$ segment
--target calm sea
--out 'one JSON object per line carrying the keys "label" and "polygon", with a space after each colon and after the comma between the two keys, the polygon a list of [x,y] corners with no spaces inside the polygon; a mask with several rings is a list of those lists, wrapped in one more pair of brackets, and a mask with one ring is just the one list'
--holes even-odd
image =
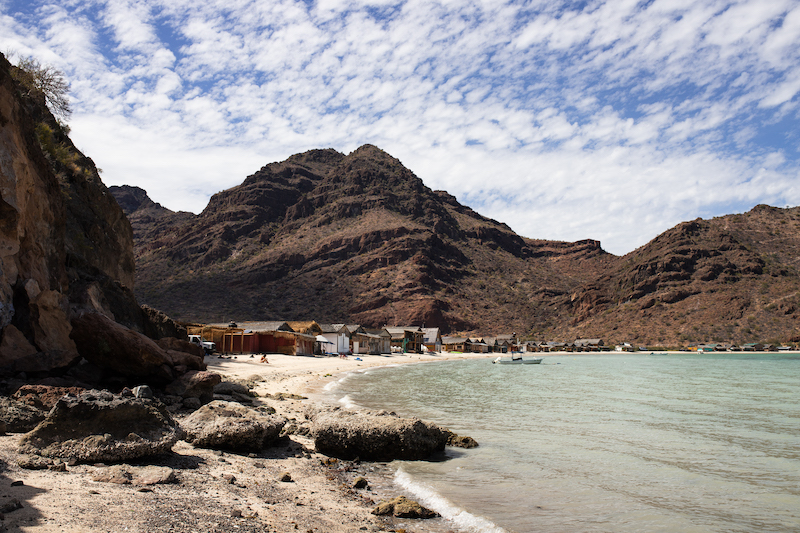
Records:
{"label": "calm sea", "polygon": [[548,356],[541,365],[494,365],[486,360],[449,361],[375,369],[349,375],[326,389],[333,400],[414,415],[475,438],[481,446],[472,450],[447,449],[448,460],[433,462],[393,462],[394,481],[448,519],[448,526],[460,531],[569,533],[602,532],[800,532],[800,356],[792,354],[651,355],[622,354]]}

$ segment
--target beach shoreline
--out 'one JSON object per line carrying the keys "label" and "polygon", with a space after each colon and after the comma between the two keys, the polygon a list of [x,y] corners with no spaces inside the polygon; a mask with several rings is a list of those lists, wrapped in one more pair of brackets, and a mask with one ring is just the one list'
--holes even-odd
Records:
{"label": "beach shoreline", "polygon": [[[59,470],[27,470],[18,466],[17,444],[22,434],[0,435],[0,507],[17,500],[21,507],[5,513],[0,521],[0,531],[15,530],[37,533],[131,532],[136,533],[169,532],[175,533],[236,531],[241,532],[290,531],[342,533],[356,531],[393,531],[402,529],[409,533],[448,529],[444,523],[435,528],[421,520],[396,519],[373,516],[370,512],[382,497],[395,497],[385,480],[391,474],[384,464],[356,463],[331,460],[315,451],[312,439],[300,433],[281,438],[278,444],[253,455],[196,448],[180,440],[169,456],[131,465],[133,469],[149,463],[174,469],[178,482],[146,486],[95,481],[95,475],[111,465],[66,465]],[[247,382],[256,396],[253,404],[272,407],[292,424],[303,425],[307,410],[321,404],[324,386],[350,372],[395,365],[488,357],[492,354],[396,354],[383,356],[315,357],[268,354],[264,363],[260,355],[206,356],[207,370],[220,374],[224,381]],[[370,489],[355,490],[351,481],[360,474],[373,479]],[[278,481],[287,472],[292,482]]]}

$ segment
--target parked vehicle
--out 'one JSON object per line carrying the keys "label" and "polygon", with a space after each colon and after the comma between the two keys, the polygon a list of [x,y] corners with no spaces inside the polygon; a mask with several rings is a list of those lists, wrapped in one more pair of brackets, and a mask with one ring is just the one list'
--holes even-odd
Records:
{"label": "parked vehicle", "polygon": [[209,355],[216,351],[216,347],[214,342],[206,341],[202,339],[200,335],[189,335],[189,342],[197,345],[203,348],[206,354]]}

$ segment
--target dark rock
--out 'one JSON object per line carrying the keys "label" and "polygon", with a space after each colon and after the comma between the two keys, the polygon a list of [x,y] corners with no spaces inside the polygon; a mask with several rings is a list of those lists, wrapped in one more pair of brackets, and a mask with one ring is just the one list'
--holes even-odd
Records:
{"label": "dark rock", "polygon": [[143,329],[144,334],[153,339],[174,338],[186,341],[187,337],[187,332],[185,327],[179,324],[162,312],[146,305],[142,305],[141,310],[143,318]]}
{"label": "dark rock", "polygon": [[190,397],[183,399],[182,405],[186,408],[192,410],[196,410],[203,406],[199,398]]}
{"label": "dark rock", "polygon": [[23,509],[23,505],[17,499],[13,499],[1,505],[0,506],[0,513],[5,514],[12,512],[19,509]]}
{"label": "dark rock", "polygon": [[163,337],[156,340],[156,343],[165,350],[170,350],[188,353],[189,354],[198,357],[202,360],[205,355],[203,348],[194,343],[189,342],[188,340],[175,338],[176,337]]}
{"label": "dark rock", "polygon": [[278,480],[281,482],[293,482],[292,475],[288,472],[284,472],[279,475]]}
{"label": "dark rock", "polygon": [[89,390],[76,396],[68,395],[61,398],[42,422],[20,440],[19,453],[40,455],[50,457],[73,458],[81,462],[120,462],[169,452],[174,444],[183,436],[182,431],[160,402],[153,400],[120,397],[105,391]]}
{"label": "dark rock", "polygon": [[454,433],[449,432],[447,444],[448,446],[465,448],[468,449],[478,447],[478,443],[472,437],[466,436],[460,436]]}
{"label": "dark rock", "polygon": [[382,501],[372,510],[372,514],[380,516],[384,516],[391,515],[400,518],[427,519],[440,516],[439,514],[419,504],[418,502],[408,499],[403,495],[388,501]]}
{"label": "dark rock", "polygon": [[214,393],[217,394],[231,395],[235,393],[246,396],[251,396],[251,392],[249,387],[243,384],[235,382],[223,381],[218,384],[214,386]]}
{"label": "dark rock", "polygon": [[20,433],[30,431],[45,418],[46,413],[40,409],[12,399],[6,398],[0,398],[0,418],[6,423],[6,431],[14,433]]}
{"label": "dark rock", "polygon": [[189,371],[170,384],[165,388],[165,392],[170,395],[179,396],[183,398],[199,398],[202,404],[206,404],[213,400],[213,395],[214,387],[221,382],[221,376],[215,373],[206,371]]}
{"label": "dark rock", "polygon": [[78,394],[84,390],[82,387],[63,387],[40,385],[24,385],[17,390],[12,396],[14,399],[31,406],[44,410],[50,410],[60,398],[66,394]]}
{"label": "dark rock", "polygon": [[361,476],[357,476],[354,480],[352,484],[352,487],[356,489],[364,489],[368,488],[368,481],[365,477]]}
{"label": "dark rock", "polygon": [[180,366],[184,367],[188,370],[206,370],[207,366],[204,361],[202,356],[199,357],[193,354],[187,353],[187,352],[168,349],[166,351],[176,368]]}
{"label": "dark rock", "polygon": [[345,459],[359,458],[363,460],[388,461],[398,459],[413,460],[426,459],[435,453],[443,450],[448,439],[448,432],[434,424],[414,418],[400,418],[396,416],[366,412],[356,412],[339,409],[318,409],[308,414],[313,421],[311,432],[317,451],[324,454]]}
{"label": "dark rock", "polygon": [[264,415],[258,411],[233,402],[223,402],[215,400],[199,409],[187,417],[182,423],[187,435],[185,440],[193,445],[204,448],[250,451],[258,451],[277,438],[287,421],[283,417],[272,415]]}
{"label": "dark rock", "polygon": [[127,328],[98,313],[87,312],[72,318],[73,329],[71,336],[75,342],[81,355],[92,364],[129,379],[139,381],[145,379],[160,386],[173,381],[172,361],[168,354],[152,340],[142,334]]}

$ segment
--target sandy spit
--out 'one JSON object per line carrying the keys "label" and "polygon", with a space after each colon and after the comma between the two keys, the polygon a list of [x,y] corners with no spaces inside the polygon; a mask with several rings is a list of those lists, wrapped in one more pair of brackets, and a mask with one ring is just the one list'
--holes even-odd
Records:
{"label": "sandy spit", "polygon": [[[188,533],[269,532],[325,532],[392,531],[423,532],[432,529],[423,522],[379,518],[370,512],[380,498],[400,495],[379,493],[372,489],[352,489],[352,480],[361,474],[369,479],[376,465],[326,461],[326,457],[315,452],[312,439],[295,434],[281,439],[278,446],[265,449],[257,454],[239,454],[196,448],[182,441],[175,446],[172,454],[147,463],[173,468],[177,478],[175,483],[151,485],[121,484],[93,481],[95,474],[108,465],[73,465],[60,471],[23,469],[18,466],[16,450],[20,434],[0,435],[0,510],[4,510],[0,524],[0,531],[80,533],[105,532],[151,533],[158,532]],[[320,400],[319,390],[338,374],[378,366],[471,358],[486,358],[486,354],[436,354],[348,357],[303,357],[272,354],[262,363],[259,356],[206,357],[208,369],[222,375],[225,380],[248,380],[258,394],[257,404],[270,405],[290,420],[301,420],[308,406]],[[264,396],[277,393],[296,394],[309,398],[304,400],[274,400]],[[287,472],[292,481],[280,481]],[[133,464],[134,469],[146,466]]]}

